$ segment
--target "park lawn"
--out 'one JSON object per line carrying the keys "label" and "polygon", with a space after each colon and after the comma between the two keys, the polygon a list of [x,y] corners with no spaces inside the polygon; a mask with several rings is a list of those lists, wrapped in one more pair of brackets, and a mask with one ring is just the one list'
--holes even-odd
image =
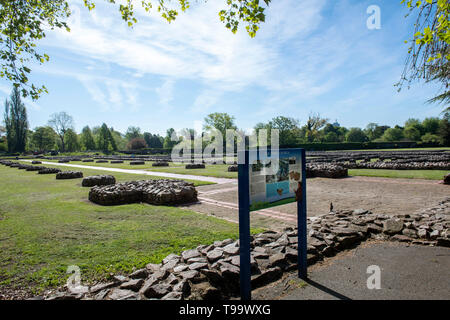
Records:
{"label": "park lawn", "polygon": [[[88,284],[100,280],[106,280],[110,272],[127,274],[132,271],[133,267],[142,268],[148,263],[158,263],[167,255],[219,240],[238,237],[238,225],[229,222],[176,207],[154,206],[146,204],[134,204],[108,207],[96,205],[88,201],[89,188],[80,187],[81,179],[69,180],[56,180],[54,174],[44,175],[8,167],[0,166],[0,253],[0,292],[4,288],[20,288],[29,290],[36,294],[47,288],[63,285],[67,279],[67,266],[76,265],[81,268],[83,282]],[[131,179],[125,174],[116,174],[119,181]]]}
{"label": "park lawn", "polygon": [[442,180],[445,175],[449,173],[449,171],[443,170],[400,170],[378,169],[349,169],[347,173],[351,176],[364,176],[375,177],[398,178],[425,179],[434,180]]}

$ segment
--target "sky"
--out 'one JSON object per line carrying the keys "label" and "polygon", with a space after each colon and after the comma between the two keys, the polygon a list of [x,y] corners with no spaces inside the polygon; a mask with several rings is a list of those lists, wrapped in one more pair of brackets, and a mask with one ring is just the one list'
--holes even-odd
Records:
{"label": "sky", "polygon": [[[148,14],[139,9],[137,16],[139,22],[131,29],[121,18],[117,6],[98,0],[96,9],[90,12],[84,7],[81,0],[69,1],[72,13],[69,23],[72,32],[61,30],[48,31],[46,38],[39,42],[39,49],[50,56],[50,61],[42,65],[32,64],[31,82],[46,86],[49,92],[36,101],[25,100],[31,129],[46,124],[52,113],[64,111],[72,115],[78,132],[85,126],[98,126],[104,123],[118,131],[125,132],[128,126],[139,126],[141,131],[165,135],[166,129],[198,128],[206,115],[215,112],[226,112],[235,117],[236,126],[247,131],[259,122],[266,122],[279,115],[296,118],[302,126],[312,112],[348,127],[364,127],[371,122],[392,126],[403,123],[409,118],[437,117],[444,107],[426,103],[439,89],[438,85],[418,83],[399,92],[394,85],[400,79],[408,47],[403,41],[411,39],[413,19],[404,17],[408,10],[397,0],[273,0],[266,12],[266,22],[262,25],[255,38],[250,38],[243,27],[235,34],[231,33],[218,18],[218,12],[226,7],[226,0],[192,1],[191,7],[170,25],[155,12]],[[367,7],[377,5],[381,10],[381,29],[367,28]],[[11,92],[11,84],[0,79],[0,99],[5,100]]]}

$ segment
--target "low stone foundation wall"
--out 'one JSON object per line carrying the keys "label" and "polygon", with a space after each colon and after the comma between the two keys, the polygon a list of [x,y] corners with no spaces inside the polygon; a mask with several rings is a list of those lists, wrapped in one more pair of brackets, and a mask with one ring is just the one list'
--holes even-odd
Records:
{"label": "low stone foundation wall", "polygon": [[113,185],[117,182],[116,181],[115,177],[111,175],[98,175],[94,176],[89,176],[83,179],[82,182],[82,186],[85,187],[101,186],[108,185]]}
{"label": "low stone foundation wall", "polygon": [[[111,282],[97,284],[89,288],[85,286],[84,291],[62,292],[46,298],[53,299],[115,299],[119,300],[132,299],[161,299],[165,300],[190,299],[227,299],[238,295],[240,262],[238,241],[229,239],[183,251],[180,255],[170,254],[159,264],[148,264],[145,268],[137,270],[128,276],[116,275]],[[374,214],[367,210],[339,211],[308,219],[307,224],[308,237],[307,258],[309,265],[347,249],[353,248],[359,243],[368,239],[399,241],[429,246],[441,246],[450,247],[450,197],[436,206],[415,214],[390,216],[382,214]],[[260,287],[280,279],[284,272],[295,270],[297,266],[297,229],[288,228],[281,232],[266,231],[251,237],[251,252],[252,288]]]}
{"label": "low stone foundation wall", "polygon": [[110,163],[113,164],[120,164],[125,162],[122,160],[111,160]]}
{"label": "low stone foundation wall", "polygon": [[374,162],[369,162],[349,163],[345,164],[340,162],[340,165],[344,166],[349,169],[379,169],[402,170],[450,170],[450,162],[410,162],[388,161],[385,162],[381,161]]}
{"label": "low stone foundation wall", "polygon": [[205,169],[205,164],[187,164],[185,167],[185,169]]}
{"label": "low stone foundation wall", "polygon": [[96,160],[95,163],[107,163],[110,161],[106,160]]}
{"label": "low stone foundation wall", "polygon": [[89,162],[94,162],[94,160],[92,159],[82,159],[81,161],[86,163]]}
{"label": "low stone foundation wall", "polygon": [[61,170],[56,168],[46,168],[44,169],[40,170],[39,169],[38,174],[53,174],[61,172]]}
{"label": "low stone foundation wall", "polygon": [[159,161],[157,162],[152,163],[152,167],[167,167],[170,165],[168,164],[170,163],[166,162]]}
{"label": "low stone foundation wall", "polygon": [[348,169],[345,168],[341,166],[323,163],[321,164],[317,163],[307,163],[306,166],[306,172],[307,178],[315,177],[334,178],[340,178],[347,177],[348,175]]}
{"label": "low stone foundation wall", "polygon": [[180,180],[173,180],[161,179],[159,180],[146,180],[126,182],[108,186],[99,186],[91,188],[89,195],[89,200],[100,205],[116,205],[134,203],[144,202],[157,205],[173,205],[197,202],[197,192],[193,184]]}
{"label": "low stone foundation wall", "polygon": [[56,179],[74,179],[81,178],[83,177],[83,173],[79,171],[64,171],[62,172],[58,172],[56,175]]}
{"label": "low stone foundation wall", "polygon": [[144,165],[145,163],[145,161],[130,161],[130,165]]}
{"label": "low stone foundation wall", "polygon": [[30,167],[25,170],[28,171],[39,171],[47,168],[43,166],[30,166]]}

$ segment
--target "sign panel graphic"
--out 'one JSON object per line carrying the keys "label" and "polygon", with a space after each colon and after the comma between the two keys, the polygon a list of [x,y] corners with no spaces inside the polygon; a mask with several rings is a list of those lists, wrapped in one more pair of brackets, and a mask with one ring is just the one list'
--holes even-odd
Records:
{"label": "sign panel graphic", "polygon": [[250,211],[259,210],[284,204],[297,201],[302,199],[302,179],[304,172],[302,172],[302,158],[300,149],[285,149],[276,154],[272,157],[270,153],[264,156],[250,156],[249,170],[250,204]]}

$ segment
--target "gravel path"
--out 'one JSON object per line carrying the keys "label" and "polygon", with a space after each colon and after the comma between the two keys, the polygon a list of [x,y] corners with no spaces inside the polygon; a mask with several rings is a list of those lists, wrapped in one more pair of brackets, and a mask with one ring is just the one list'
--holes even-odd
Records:
{"label": "gravel path", "polygon": [[[220,184],[229,183],[235,181],[234,179],[220,178],[206,176],[188,175],[171,173],[151,171],[140,170],[132,169],[125,169],[104,167],[83,165],[80,165],[64,163],[48,162],[42,161],[42,164],[53,165],[76,168],[97,170],[113,172],[117,172],[131,174],[136,174],[154,176],[170,178],[188,180],[195,180],[199,181],[210,182]],[[20,160],[30,162],[33,160]]]}

